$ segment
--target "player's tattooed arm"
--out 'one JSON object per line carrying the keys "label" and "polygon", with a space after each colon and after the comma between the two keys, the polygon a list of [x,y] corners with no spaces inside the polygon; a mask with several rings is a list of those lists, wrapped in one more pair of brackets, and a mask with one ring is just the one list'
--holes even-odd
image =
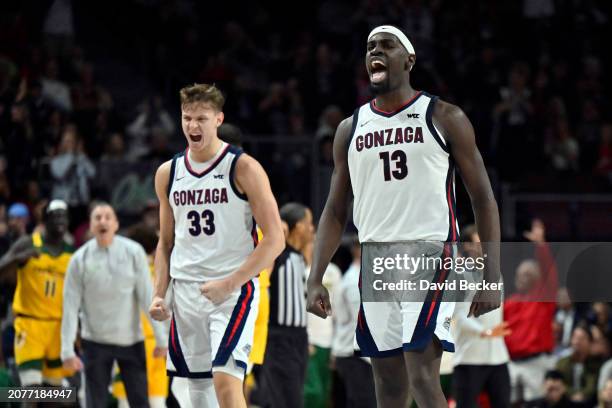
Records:
{"label": "player's tattooed arm", "polygon": [[[486,253],[484,279],[488,282],[499,282],[500,278],[499,250],[500,228],[498,208],[481,155],[476,146],[474,129],[468,118],[462,110],[456,106],[439,100],[436,104],[433,116],[434,123],[441,132],[446,141],[463,181],[470,198],[478,231],[483,247],[483,252]],[[493,293],[477,292],[469,313],[478,316],[499,307],[501,294],[497,291]]]}
{"label": "player's tattooed arm", "polygon": [[18,267],[28,261],[32,257],[38,256],[39,252],[34,246],[30,235],[26,235],[18,239],[10,248],[2,258],[0,258],[0,277],[10,276],[15,274]]}
{"label": "player's tattooed arm", "polygon": [[165,295],[169,285],[170,280],[169,267],[170,254],[174,245],[174,219],[167,193],[170,175],[171,161],[167,161],[160,166],[157,171],[155,177],[155,189],[160,205],[160,234],[156,251],[154,264],[155,280],[152,303],[149,309],[150,316],[156,320],[164,320],[170,317],[169,307],[164,302]]}
{"label": "player's tattooed arm", "polygon": [[242,154],[236,164],[236,182],[238,189],[246,194],[257,225],[261,228],[263,237],[254,250],[237,270],[225,279],[207,282],[200,287],[202,294],[216,304],[222,302],[235,290],[239,288],[255,276],[262,270],[270,266],[286,246],[277,203],[272,191],[268,177],[262,166],[253,158],[246,154]]}
{"label": "player's tattooed arm", "polygon": [[332,174],[329,194],[319,222],[318,229],[315,240],[312,266],[308,281],[308,299],[307,303],[308,311],[320,317],[325,318],[331,314],[331,306],[327,289],[322,284],[322,279],[328,264],[339,245],[347,222],[349,205],[353,197],[348,166],[348,147],[350,142],[353,118],[350,117],[341,122],[336,132],[333,149],[334,163],[334,169]]}

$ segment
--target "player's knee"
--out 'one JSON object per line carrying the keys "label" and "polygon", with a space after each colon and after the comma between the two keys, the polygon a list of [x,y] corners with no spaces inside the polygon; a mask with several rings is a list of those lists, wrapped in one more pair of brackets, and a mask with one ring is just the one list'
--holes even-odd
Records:
{"label": "player's knee", "polygon": [[435,376],[428,370],[422,369],[410,371],[409,379],[410,387],[413,393],[421,391],[427,394],[440,387],[439,378]]}
{"label": "player's knee", "polygon": [[238,395],[242,395],[242,381],[234,376],[224,373],[215,373],[213,377],[215,392],[219,401],[228,401],[234,399]]}
{"label": "player's knee", "polygon": [[377,391],[377,395],[382,398],[386,401],[395,401],[402,400],[407,397],[406,384],[396,378],[390,377],[386,378],[382,377],[375,377],[375,386]]}

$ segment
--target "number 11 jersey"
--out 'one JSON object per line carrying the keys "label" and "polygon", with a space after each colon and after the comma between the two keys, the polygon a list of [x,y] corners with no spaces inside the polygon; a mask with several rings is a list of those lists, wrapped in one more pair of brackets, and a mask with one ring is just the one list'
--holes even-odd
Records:
{"label": "number 11 jersey", "polygon": [[237,189],[234,179],[236,164],[242,152],[238,147],[223,143],[220,152],[209,167],[198,173],[189,163],[188,149],[172,158],[168,195],[174,218],[174,244],[170,261],[170,274],[173,279],[199,282],[224,278],[239,268],[253,250],[257,243],[256,226],[247,197]]}
{"label": "number 11 jersey", "polygon": [[357,109],[354,114],[350,143],[348,147],[348,164],[354,197],[353,218],[358,231],[360,242],[389,242],[423,240],[454,242],[458,240],[458,230],[456,216],[454,178],[454,164],[448,145],[433,123],[432,116],[437,97],[418,91],[413,98],[395,112],[386,112],[378,108],[373,100]]}

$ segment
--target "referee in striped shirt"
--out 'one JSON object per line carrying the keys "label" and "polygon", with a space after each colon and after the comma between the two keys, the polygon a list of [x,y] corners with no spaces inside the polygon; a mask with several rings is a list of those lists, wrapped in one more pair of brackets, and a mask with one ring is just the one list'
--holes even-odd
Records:
{"label": "referee in striped shirt", "polygon": [[314,238],[314,228],[311,210],[299,203],[290,203],[283,206],[280,210],[281,219],[287,224],[286,248],[276,260],[270,278],[270,307],[269,330],[265,357],[261,373],[261,394],[265,402],[264,407],[271,408],[303,407],[303,390],[308,357],[308,339],[306,329],[306,266],[302,251]]}

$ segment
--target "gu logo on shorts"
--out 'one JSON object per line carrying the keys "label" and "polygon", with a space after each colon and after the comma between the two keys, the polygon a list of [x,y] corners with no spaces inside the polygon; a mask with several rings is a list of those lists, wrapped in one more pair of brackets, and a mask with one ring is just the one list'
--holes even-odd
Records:
{"label": "gu logo on shorts", "polygon": [[443,326],[446,330],[450,330],[451,321],[451,317],[446,317],[444,321]]}

